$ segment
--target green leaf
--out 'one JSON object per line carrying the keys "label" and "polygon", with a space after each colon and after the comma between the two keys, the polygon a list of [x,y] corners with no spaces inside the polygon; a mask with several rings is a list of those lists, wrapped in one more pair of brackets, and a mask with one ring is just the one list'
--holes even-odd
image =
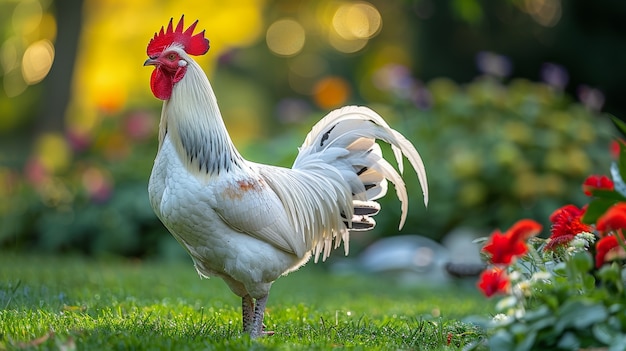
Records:
{"label": "green leaf", "polygon": [[606,323],[600,323],[593,326],[592,329],[593,336],[599,341],[606,345],[612,344],[612,340],[616,338],[620,333],[614,329],[609,327]]}
{"label": "green leaf", "polygon": [[596,281],[593,275],[589,274],[585,274],[582,278],[583,284],[583,288],[588,291],[592,291],[595,289],[595,285]]}
{"label": "green leaf", "polygon": [[523,317],[525,321],[529,322],[533,322],[539,320],[545,319],[545,318],[550,316],[552,313],[549,307],[545,305],[540,305],[537,309],[529,311],[526,312]]}
{"label": "green leaf", "polygon": [[584,223],[589,224],[593,224],[597,222],[597,221],[608,209],[619,201],[612,199],[596,198],[590,202],[586,211],[584,215],[581,220]]}
{"label": "green leaf", "polygon": [[621,179],[613,179],[614,182],[618,182],[623,183],[623,180],[626,179],[626,145],[625,145],[621,142],[619,142],[620,149],[618,166],[619,172],[620,177],[621,175]]}
{"label": "green leaf", "polygon": [[598,303],[598,304],[587,305],[582,308],[580,312],[576,313],[576,318],[573,322],[574,326],[579,329],[585,329],[591,326],[596,323],[603,321],[608,317],[608,313],[606,307],[603,305]]}
{"label": "green leaf", "polygon": [[615,264],[608,265],[603,265],[597,273],[598,277],[602,280],[603,283],[617,283],[621,280],[621,276],[619,267]]}
{"label": "green leaf", "polygon": [[593,266],[593,262],[591,256],[586,252],[577,252],[571,256],[569,262],[568,262],[575,271],[577,273],[581,275],[585,275]]}
{"label": "green leaf", "polygon": [[611,190],[595,189],[596,190],[591,190],[592,195],[596,198],[600,198],[604,199],[622,201],[626,201],[626,197],[619,193],[615,191]]}
{"label": "green leaf", "polygon": [[556,346],[560,349],[569,350],[575,350],[579,349],[580,345],[580,341],[574,333],[568,332],[563,335]]}
{"label": "green leaf", "polygon": [[537,332],[532,330],[530,330],[521,340],[515,348],[514,350],[517,351],[523,351],[532,350],[535,343],[535,341],[537,337]]}
{"label": "green leaf", "polygon": [[552,316],[544,318],[535,321],[535,322],[530,325],[530,329],[537,332],[541,330],[546,328],[551,327],[555,324],[556,320],[556,317]]}
{"label": "green leaf", "polygon": [[610,345],[609,350],[610,351],[622,351],[626,350],[626,336],[624,335],[619,335],[614,339]]}
{"label": "green leaf", "polygon": [[608,317],[608,312],[605,306],[601,304],[589,301],[571,300],[567,300],[558,312],[558,321],[555,325],[556,332],[560,332],[570,327],[573,327],[577,329],[585,329],[596,323],[606,320]]}
{"label": "green leaf", "polygon": [[509,332],[502,330],[497,331],[489,340],[489,349],[493,351],[506,350],[513,350],[514,348],[513,336]]}
{"label": "green leaf", "polygon": [[619,131],[626,137],[626,123],[625,123],[620,119],[612,115],[609,116],[609,117]]}
{"label": "green leaf", "polygon": [[610,167],[610,171],[613,182],[614,191],[623,195],[626,196],[626,185],[625,180],[624,173],[626,173],[626,153],[623,145],[620,144],[620,158],[618,163],[612,162]]}

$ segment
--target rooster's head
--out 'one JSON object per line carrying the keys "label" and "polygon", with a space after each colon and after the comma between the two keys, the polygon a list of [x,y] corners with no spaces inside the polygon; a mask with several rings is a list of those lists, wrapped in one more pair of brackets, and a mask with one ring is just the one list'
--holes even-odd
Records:
{"label": "rooster's head", "polygon": [[167,100],[170,98],[174,84],[181,80],[184,76],[186,72],[188,63],[188,55],[204,55],[209,49],[209,40],[204,37],[204,30],[193,36],[193,32],[198,22],[197,20],[183,31],[184,23],[184,14],[174,29],[173,27],[173,18],[171,18],[166,31],[162,26],[159,33],[155,33],[154,37],[150,41],[147,47],[147,54],[149,58],[145,61],[144,66],[154,64],[155,68],[152,74],[150,83],[152,92],[158,99]]}

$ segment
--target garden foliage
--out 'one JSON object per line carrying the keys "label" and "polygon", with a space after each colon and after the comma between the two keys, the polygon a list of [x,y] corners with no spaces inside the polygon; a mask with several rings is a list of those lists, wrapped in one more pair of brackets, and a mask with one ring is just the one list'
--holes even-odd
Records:
{"label": "garden foliage", "polygon": [[547,349],[574,350],[604,347],[608,350],[626,350],[626,289],[625,246],[623,232],[626,227],[626,185],[622,179],[626,174],[626,146],[619,140],[615,148],[618,161],[611,167],[613,179],[598,175],[589,176],[583,184],[583,192],[590,197],[589,204],[582,207],[569,204],[556,209],[549,218],[551,223],[549,238],[543,239],[535,237],[541,230],[541,224],[529,219],[519,221],[503,234],[496,230],[488,239],[482,251],[489,265],[481,275],[477,286],[486,296],[503,295],[496,307],[498,314],[486,324],[492,329],[488,342],[490,350],[532,350]]}
{"label": "garden foliage", "polygon": [[[591,110],[548,84],[516,79],[506,84],[492,77],[482,77],[466,85],[459,85],[447,79],[436,79],[424,85],[398,67],[386,67],[397,73],[383,75],[388,81],[380,83],[385,103],[369,104],[416,144],[425,161],[432,198],[428,209],[424,210],[417,183],[410,180],[415,175],[407,174],[411,214],[403,231],[439,238],[458,226],[467,226],[479,229],[508,226],[520,217],[544,218],[561,203],[580,203],[586,196],[575,190],[590,170],[609,166],[609,157],[606,151],[611,126],[606,116]],[[177,251],[174,242],[153,214],[148,202],[146,186],[155,153],[158,112],[131,111],[107,119],[95,136],[84,140],[80,135],[44,136],[24,167],[3,167],[0,177],[5,186],[2,192],[0,243],[2,247],[60,252],[72,250],[88,253],[106,252],[132,256],[163,255]],[[254,161],[289,166],[296,154],[297,147],[310,127],[322,115],[316,112],[299,127],[292,125],[278,139],[254,141],[254,147],[240,146],[245,156]],[[383,200],[383,211],[377,218],[377,235],[396,234],[400,208],[391,190]]]}

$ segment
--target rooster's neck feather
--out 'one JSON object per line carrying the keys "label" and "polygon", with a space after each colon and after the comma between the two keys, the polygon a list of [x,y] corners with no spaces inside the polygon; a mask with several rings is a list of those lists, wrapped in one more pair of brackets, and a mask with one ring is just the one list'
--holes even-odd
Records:
{"label": "rooster's neck feather", "polygon": [[185,76],[174,86],[171,98],[165,102],[162,113],[160,137],[161,143],[166,134],[170,135],[179,153],[189,171],[210,175],[214,175],[242,168],[244,161],[232,142],[225,127],[214,93],[206,76],[200,66],[188,57],[188,67]]}

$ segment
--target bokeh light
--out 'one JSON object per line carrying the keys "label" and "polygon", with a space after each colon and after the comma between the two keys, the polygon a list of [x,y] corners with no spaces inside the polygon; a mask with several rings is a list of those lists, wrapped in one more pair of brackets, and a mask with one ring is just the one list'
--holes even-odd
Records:
{"label": "bokeh light", "polygon": [[346,103],[350,95],[350,88],[349,84],[344,78],[331,76],[322,79],[317,82],[314,87],[314,99],[317,105],[322,109],[326,110],[338,107]]}
{"label": "bokeh light", "polygon": [[13,11],[12,20],[13,29],[16,33],[29,34],[38,28],[43,16],[43,9],[41,3],[36,0],[23,0],[18,3]]}
{"label": "bokeh light", "polygon": [[92,199],[97,202],[102,202],[107,200],[111,196],[112,186],[110,176],[106,171],[94,166],[90,166],[84,170],[81,179],[83,187],[90,197]]}
{"label": "bokeh light", "polygon": [[269,49],[274,53],[280,56],[292,56],[298,54],[303,49],[305,42],[305,31],[301,24],[293,19],[280,19],[271,24],[268,29],[266,35],[266,41]]}
{"label": "bokeh light", "polygon": [[54,41],[56,37],[56,20],[51,14],[47,12],[50,5],[50,1],[28,0],[17,1],[10,16],[10,35],[0,45],[0,74],[3,78],[2,87],[8,98],[17,97],[26,91],[29,85],[37,84],[45,78],[51,69],[55,54]]}
{"label": "bokeh light", "polygon": [[43,80],[50,70],[54,59],[54,46],[49,40],[40,40],[30,45],[26,50],[22,59],[22,72],[25,82],[30,85],[35,84]]}
{"label": "bokeh light", "polygon": [[18,38],[13,37],[6,40],[0,47],[0,65],[4,73],[7,73],[14,69],[18,66]]}
{"label": "bokeh light", "polygon": [[331,30],[328,34],[329,43],[337,50],[344,53],[353,53],[359,51],[365,47],[369,39],[378,34],[382,27],[382,18],[378,10],[372,4],[365,2],[347,2],[341,4],[335,11],[332,17],[331,24]]}
{"label": "bokeh light", "polygon": [[357,38],[348,40],[342,37],[335,32],[330,32],[328,40],[331,45],[337,50],[343,53],[354,53],[359,51],[364,48],[367,44],[368,40],[366,39],[361,39]]}
{"label": "bokeh light", "polygon": [[70,164],[72,155],[70,147],[63,136],[55,133],[50,133],[44,135],[38,139],[37,143],[35,146],[35,154],[39,162],[46,172],[53,174],[61,171],[67,168]]}
{"label": "bokeh light", "polygon": [[374,6],[368,3],[362,2],[347,3],[340,6],[336,11],[332,19],[333,28],[339,36],[347,40],[362,39],[369,39],[379,32],[382,26],[382,19],[380,14]]}

